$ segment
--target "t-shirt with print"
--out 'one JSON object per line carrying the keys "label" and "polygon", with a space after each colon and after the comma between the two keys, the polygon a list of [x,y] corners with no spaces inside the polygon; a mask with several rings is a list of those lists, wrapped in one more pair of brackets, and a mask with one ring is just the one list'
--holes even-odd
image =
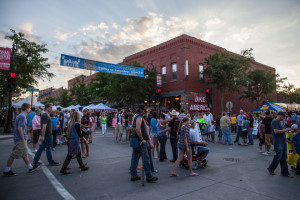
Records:
{"label": "t-shirt with print", "polygon": [[271,128],[271,123],[273,120],[273,118],[269,117],[265,117],[262,122],[263,125],[264,123],[265,129],[265,134],[271,134],[272,133]]}
{"label": "t-shirt with print", "polygon": [[27,137],[27,131],[26,120],[26,116],[22,113],[20,114],[16,117],[14,131],[14,141],[16,142],[22,139],[19,133],[18,128],[18,127],[22,127],[23,134],[25,141]]}
{"label": "t-shirt with print", "polygon": [[46,127],[45,136],[51,136],[52,134],[52,121],[50,117],[47,113],[43,113],[41,117],[41,129],[43,128],[43,124],[46,124]]}
{"label": "t-shirt with print", "polygon": [[184,125],[184,126],[181,127],[179,137],[178,143],[181,144],[185,144],[184,141],[185,138],[187,138],[187,141],[189,145],[191,142],[190,136],[189,129],[188,127]]}
{"label": "t-shirt with print", "polygon": [[286,143],[286,137],[285,133],[275,134],[274,129],[281,130],[285,129],[284,128],[283,123],[282,124],[279,120],[275,119],[271,122],[271,130],[272,132],[274,145],[278,144],[282,144]]}
{"label": "t-shirt with print", "polygon": [[298,133],[294,135],[292,141],[294,143],[295,149],[298,155],[300,155],[300,134]]}

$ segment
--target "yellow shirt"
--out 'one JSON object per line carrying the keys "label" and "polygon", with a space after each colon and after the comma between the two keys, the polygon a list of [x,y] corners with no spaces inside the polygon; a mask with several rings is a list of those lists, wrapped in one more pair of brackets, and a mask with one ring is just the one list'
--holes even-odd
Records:
{"label": "yellow shirt", "polygon": [[[297,132],[292,131],[290,131],[292,132],[288,132],[286,135],[286,138],[290,140],[291,142],[293,137],[296,133]],[[289,142],[288,145],[288,150],[293,150],[292,146]]]}
{"label": "yellow shirt", "polygon": [[231,117],[231,122],[232,124],[236,124],[237,118],[235,117]]}

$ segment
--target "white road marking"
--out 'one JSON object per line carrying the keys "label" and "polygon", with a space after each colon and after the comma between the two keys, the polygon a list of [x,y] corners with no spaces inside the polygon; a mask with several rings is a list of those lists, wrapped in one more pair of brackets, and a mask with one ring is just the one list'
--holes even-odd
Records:
{"label": "white road marking", "polygon": [[[66,200],[75,200],[75,199],[66,189],[56,178],[52,173],[44,164],[41,160],[38,161],[42,163],[43,164],[39,167],[41,168],[48,179],[53,186],[56,191]],[[28,147],[27,146],[28,150],[28,154],[33,158],[34,158],[34,154],[32,153],[30,148]]]}

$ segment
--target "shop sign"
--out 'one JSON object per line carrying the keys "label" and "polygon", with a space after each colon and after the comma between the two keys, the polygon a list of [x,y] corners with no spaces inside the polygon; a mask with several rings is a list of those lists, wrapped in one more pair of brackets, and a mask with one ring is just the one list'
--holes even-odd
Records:
{"label": "shop sign", "polygon": [[206,97],[196,96],[194,98],[194,102],[205,103],[206,101]]}
{"label": "shop sign", "polygon": [[208,111],[211,109],[207,106],[209,105],[190,105],[190,110],[195,111]]}

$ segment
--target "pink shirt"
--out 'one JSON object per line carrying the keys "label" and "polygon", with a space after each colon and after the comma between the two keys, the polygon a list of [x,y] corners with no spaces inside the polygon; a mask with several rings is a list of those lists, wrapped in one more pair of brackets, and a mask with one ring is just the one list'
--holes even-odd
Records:
{"label": "pink shirt", "polygon": [[36,115],[35,115],[32,121],[32,126],[33,130],[40,130],[41,129],[40,116]]}

